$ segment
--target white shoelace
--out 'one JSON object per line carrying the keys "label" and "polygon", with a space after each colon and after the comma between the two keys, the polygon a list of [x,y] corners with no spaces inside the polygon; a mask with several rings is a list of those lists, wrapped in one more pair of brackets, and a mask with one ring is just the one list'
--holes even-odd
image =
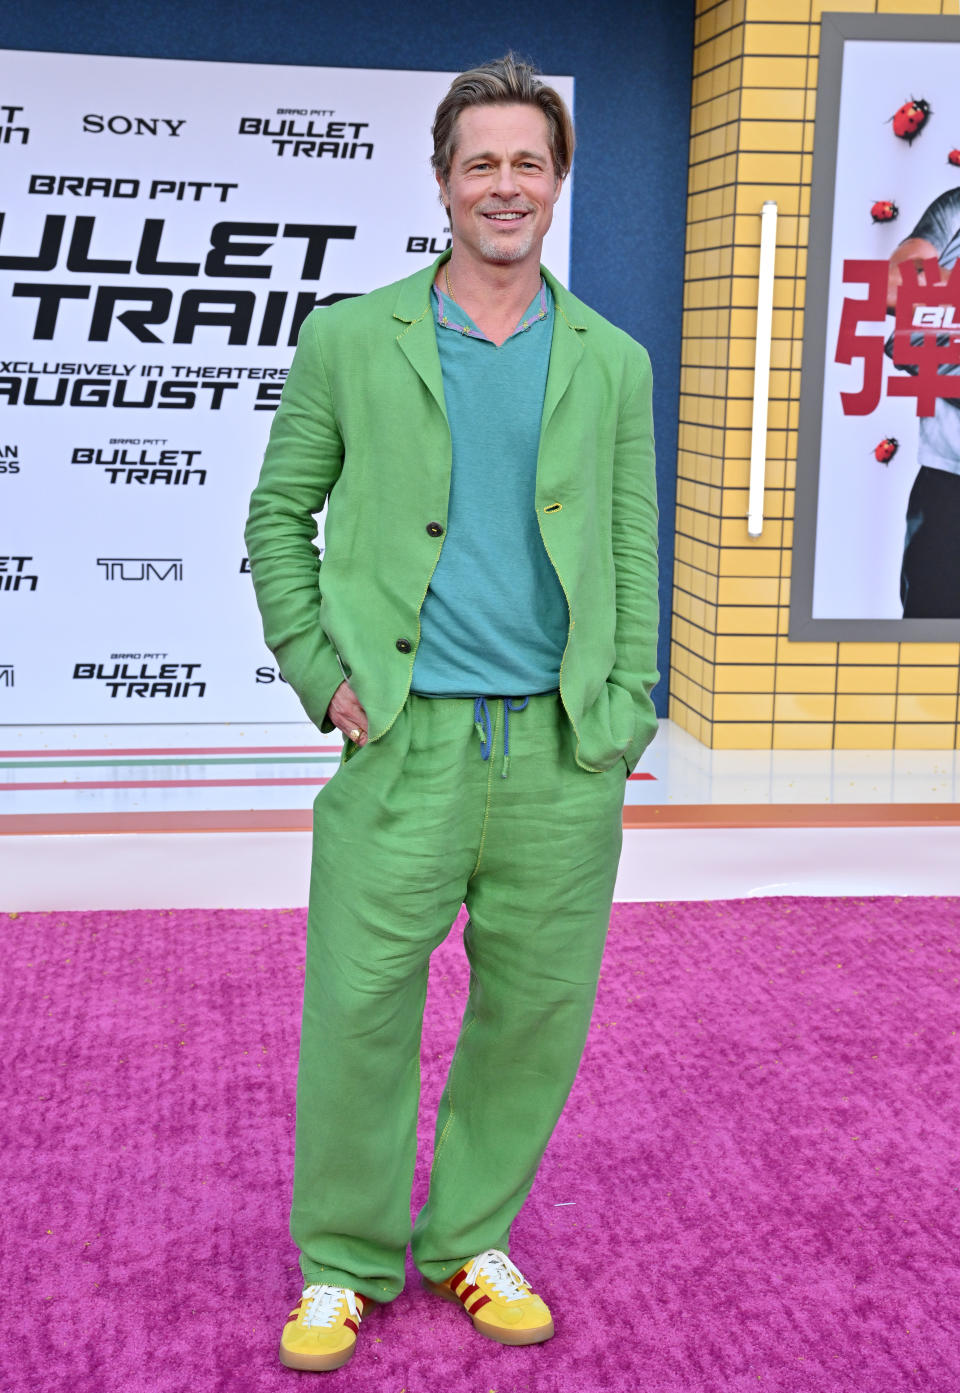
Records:
{"label": "white shoelace", "polygon": [[488,1250],[475,1257],[467,1272],[467,1283],[475,1284],[478,1275],[483,1275],[493,1288],[497,1295],[507,1302],[524,1299],[530,1296],[530,1290],[520,1271],[501,1250]]}
{"label": "white shoelace", "polygon": [[345,1300],[350,1315],[359,1322],[359,1317],[355,1293],[350,1289],[323,1284],[307,1286],[301,1295],[308,1300],[308,1308],[301,1323],[306,1327],[329,1327],[335,1323],[339,1315],[341,1301]]}

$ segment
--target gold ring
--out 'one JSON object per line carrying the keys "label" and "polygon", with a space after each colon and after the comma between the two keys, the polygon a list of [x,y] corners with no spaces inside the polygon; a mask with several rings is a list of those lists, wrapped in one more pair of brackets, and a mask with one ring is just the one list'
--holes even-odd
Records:
{"label": "gold ring", "polygon": [[358,728],[354,728],[350,733],[350,739],[355,742],[360,738],[362,731]]}

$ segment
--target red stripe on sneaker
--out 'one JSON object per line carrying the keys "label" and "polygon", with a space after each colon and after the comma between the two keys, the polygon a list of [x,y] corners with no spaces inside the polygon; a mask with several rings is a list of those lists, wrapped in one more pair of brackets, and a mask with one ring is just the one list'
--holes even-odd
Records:
{"label": "red stripe on sneaker", "polygon": [[468,1313],[472,1316],[485,1305],[491,1301],[490,1297],[486,1295],[482,1295],[467,1308]]}
{"label": "red stripe on sneaker", "polygon": [[358,1326],[352,1319],[348,1318],[344,1322],[344,1326],[352,1331],[355,1335],[358,1334]]}
{"label": "red stripe on sneaker", "polygon": [[479,1289],[476,1284],[470,1284],[461,1291],[457,1293],[459,1299],[465,1306],[468,1301]]}
{"label": "red stripe on sneaker", "polygon": [[448,1284],[453,1290],[467,1277],[467,1272],[465,1268],[461,1268],[458,1272],[448,1279]]}

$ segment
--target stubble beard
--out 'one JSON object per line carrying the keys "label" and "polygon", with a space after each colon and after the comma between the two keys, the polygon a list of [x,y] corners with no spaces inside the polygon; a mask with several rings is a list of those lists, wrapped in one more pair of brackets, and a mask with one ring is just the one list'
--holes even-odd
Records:
{"label": "stubble beard", "polygon": [[[477,240],[477,246],[484,260],[494,264],[508,265],[525,259],[531,252],[534,242],[534,232],[532,228],[514,243],[506,243],[492,234],[488,234],[481,224]],[[444,210],[452,226],[451,210],[449,203],[443,202]],[[534,209],[522,208],[524,212],[534,213]]]}
{"label": "stubble beard", "polygon": [[[483,213],[479,212],[480,224],[477,242],[480,251],[485,260],[495,264],[511,264],[524,260],[530,253],[534,243],[534,230],[532,226],[516,240],[512,239],[508,241],[488,232],[483,222]],[[513,211],[524,212],[535,218],[535,209],[521,204],[513,208],[506,208],[499,210],[504,212]]]}
{"label": "stubble beard", "polygon": [[506,243],[497,238],[481,235],[478,239],[478,247],[485,260],[495,264],[510,264],[526,259],[532,248],[534,239],[532,230],[514,242]]}

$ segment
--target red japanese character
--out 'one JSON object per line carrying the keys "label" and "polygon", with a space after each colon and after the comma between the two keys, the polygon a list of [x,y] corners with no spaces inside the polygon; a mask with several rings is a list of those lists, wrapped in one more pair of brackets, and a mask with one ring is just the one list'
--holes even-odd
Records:
{"label": "red japanese character", "polygon": [[917,416],[933,416],[938,398],[955,398],[960,390],[956,375],[942,370],[960,364],[960,262],[955,264],[947,280],[938,280],[940,269],[935,258],[923,261],[925,277],[922,282],[915,261],[905,260],[900,265],[901,283],[896,296],[896,315],[892,354],[894,366],[907,370],[909,376],[888,381],[889,396],[915,396]]}
{"label": "red japanese character", "polygon": [[860,358],[864,361],[863,382],[859,392],[840,392],[842,407],[845,415],[868,415],[879,405],[882,390],[884,347],[884,333],[862,334],[857,331],[860,322],[882,323],[887,311],[888,263],[884,260],[844,260],[843,284],[862,283],[869,287],[866,299],[844,298],[835,356],[836,363],[849,364]]}

